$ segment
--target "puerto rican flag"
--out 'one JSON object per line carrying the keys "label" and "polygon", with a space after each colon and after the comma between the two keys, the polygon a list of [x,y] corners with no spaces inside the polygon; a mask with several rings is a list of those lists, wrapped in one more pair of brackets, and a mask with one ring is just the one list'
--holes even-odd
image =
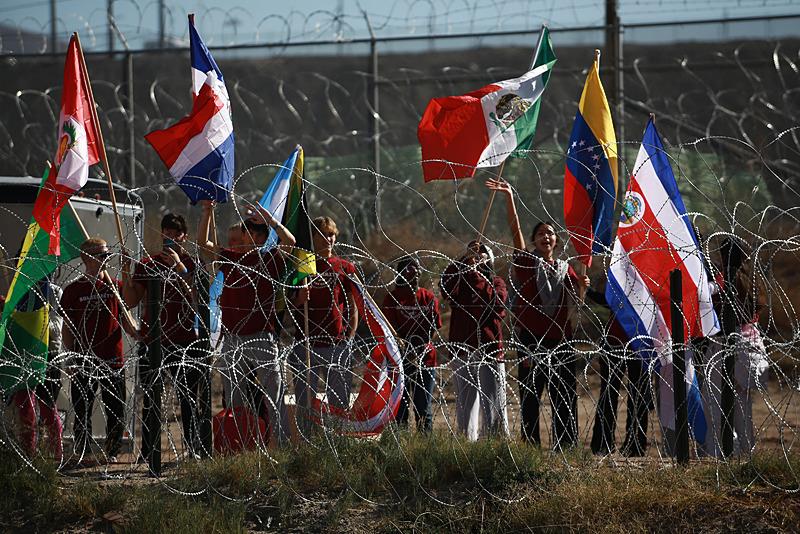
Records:
{"label": "puerto rican flag", "polygon": [[[618,233],[614,243],[605,296],[630,340],[630,348],[644,357],[659,357],[657,364],[661,366],[662,388],[660,415],[663,427],[675,429],[671,387],[671,353],[670,272],[676,268],[683,272],[683,307],[686,335],[690,338],[710,336],[719,331],[718,322],[712,306],[711,292],[699,242],[689,219],[664,147],[651,118],[648,123],[624,201]],[[702,443],[706,427],[690,352],[688,352],[686,373],[689,420],[696,439]]]}
{"label": "puerto rican flag", "polygon": [[193,204],[200,200],[214,200],[218,202],[226,202],[231,189],[234,172],[234,140],[230,101],[222,73],[199,35],[190,17],[189,29],[193,100],[193,106],[190,114],[174,125],[162,130],[153,131],[145,136],[169,170],[170,174],[187,195]]}
{"label": "puerto rican flag", "polygon": [[401,401],[404,385],[404,372],[401,351],[391,326],[375,302],[358,280],[352,279],[356,292],[356,300],[359,316],[366,321],[376,342],[367,361],[358,395],[349,409],[344,410],[317,399],[312,399],[312,408],[316,423],[334,428],[347,435],[362,436],[372,436],[380,434],[385,426],[394,419]]}

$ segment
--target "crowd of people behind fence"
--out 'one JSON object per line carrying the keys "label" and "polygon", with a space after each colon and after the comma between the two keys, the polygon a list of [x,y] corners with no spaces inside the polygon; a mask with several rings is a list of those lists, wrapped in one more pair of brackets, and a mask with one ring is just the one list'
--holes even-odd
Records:
{"label": "crowd of people behind fence", "polygon": [[[201,456],[199,398],[208,376],[206,353],[198,347],[198,277],[220,272],[224,281],[219,299],[221,345],[215,367],[223,377],[223,407],[245,408],[261,416],[269,428],[266,440],[276,447],[311,435],[315,426],[307,411],[309,397],[324,392],[330,405],[346,409],[350,403],[359,323],[353,281],[360,275],[354,263],[336,255],[338,226],[330,217],[315,217],[310,223],[317,273],[296,289],[283,284],[296,238],[263,208],[229,229],[225,246],[212,239],[213,203],[205,201],[196,237],[198,256],[190,255],[190,231],[183,216],[168,212],[161,221],[162,250],[135,262],[124,252],[120,281],[107,274],[112,251],[102,238],[89,238],[80,247],[84,272],[62,289],[44,279],[20,306],[32,308],[50,302],[50,358],[45,383],[34,389],[17,392],[8,400],[17,410],[21,448],[31,454],[36,450],[39,421],[46,426],[51,454],[62,460],[62,422],[56,406],[64,370],[68,375],[74,422],[74,459],[92,458],[92,413],[95,402],[101,401],[107,426],[102,458],[113,463],[120,454],[125,430],[126,391],[123,331],[137,341],[138,377],[144,386],[166,379],[173,384],[180,407],[183,447],[189,457]],[[548,390],[552,427],[549,442],[556,451],[579,446],[578,396],[579,350],[574,344],[574,309],[585,305],[583,298],[608,308],[602,288],[561,259],[562,242],[552,222],[520,222],[511,187],[503,180],[489,180],[486,185],[505,198],[513,253],[506,280],[495,271],[493,244],[476,239],[441,272],[437,293],[420,286],[421,264],[413,251],[390,264],[396,276],[380,307],[402,342],[406,386],[394,422],[408,428],[412,412],[417,432],[431,433],[435,420],[434,399],[443,369],[452,372],[456,429],[473,441],[488,436],[516,436],[535,446],[542,443],[542,397]],[[649,415],[654,408],[659,378],[656,362],[630,353],[625,332],[610,309],[610,317],[597,344],[601,382],[590,445],[593,453],[639,456],[647,454]],[[735,420],[739,451],[746,454],[756,445],[751,418],[753,391],[764,388],[768,361],[758,326],[760,295],[749,272],[747,243],[730,237],[721,246],[722,257],[712,259],[728,269],[713,268],[712,290],[733,283],[738,325]],[[726,349],[721,339],[691,340],[710,431],[706,440],[697,439],[700,453],[719,456],[721,362]],[[624,443],[615,443],[618,399],[627,373],[627,414]],[[520,428],[509,427],[508,382],[513,376],[518,388]],[[154,439],[144,421],[136,457],[146,462]],[[158,340],[162,356],[160,368],[150,368],[147,352]],[[160,340],[152,338],[153,309],[160,310]],[[449,332],[440,332],[445,305],[450,309]],[[268,250],[264,245],[272,231],[280,244]],[[147,295],[150,287],[161,287],[162,295]],[[126,310],[141,310],[138,323]],[[143,411],[154,400],[145,395]],[[157,308],[143,304],[156,299]],[[310,369],[305,355],[310,346]]]}

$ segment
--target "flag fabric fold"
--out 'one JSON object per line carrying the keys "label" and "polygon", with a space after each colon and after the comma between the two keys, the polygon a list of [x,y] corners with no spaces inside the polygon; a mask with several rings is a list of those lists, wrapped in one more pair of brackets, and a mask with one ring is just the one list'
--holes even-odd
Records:
{"label": "flag fabric fold", "polygon": [[177,183],[187,195],[193,204],[201,200],[227,201],[231,189],[234,172],[234,139],[230,100],[222,73],[191,21],[189,25],[193,104],[190,114],[170,127],[148,133],[145,138],[153,147]]}
{"label": "flag fabric fold", "polygon": [[546,87],[553,67],[556,61],[547,27],[542,29],[531,70],[520,77],[491,84],[465,95],[434,98],[428,103],[418,127],[418,137],[422,150],[424,181],[457,179],[472,177],[476,168],[498,166],[510,155],[524,155],[524,151],[530,148],[535,133],[540,107],[540,98]]}
{"label": "flag fabric fold", "polygon": [[[629,337],[631,350],[646,358],[657,357],[665,393],[661,395],[660,417],[664,428],[675,428],[671,394],[671,352],[670,271],[680,269],[683,274],[683,311],[687,339],[710,336],[719,331],[717,318],[712,306],[710,287],[700,245],[687,213],[665,150],[652,120],[647,125],[624,202],[617,236],[614,242],[605,295],[618,321]],[[706,426],[691,357],[687,356],[687,396],[690,421],[695,438],[702,443]]]}
{"label": "flag fabric fold", "polygon": [[[304,173],[304,150],[298,145],[279,169],[272,181],[259,202],[260,205],[268,210],[270,214],[292,233],[297,241],[292,254],[294,258],[294,270],[289,274],[288,285],[299,285],[307,276],[316,274],[316,259],[313,251],[305,192]],[[278,236],[274,229],[270,229],[270,233],[264,247],[271,248],[278,245]]]}
{"label": "flag fabric fold", "polygon": [[89,167],[100,160],[99,151],[100,133],[92,112],[94,104],[90,98],[89,82],[84,75],[83,61],[76,36],[72,35],[68,46],[63,77],[62,96],[58,130],[58,145],[54,164],[48,172],[47,176],[34,204],[33,216],[40,228],[50,236],[49,254],[60,255],[59,223],[61,210],[72,195],[82,188],[88,180]]}
{"label": "flag fabric fold", "polygon": [[356,292],[356,304],[361,318],[366,321],[375,341],[366,365],[358,395],[349,409],[342,409],[316,398],[312,399],[312,414],[319,417],[314,420],[324,426],[333,428],[344,434],[358,436],[372,436],[380,434],[386,425],[394,419],[402,399],[404,384],[404,372],[400,347],[391,327],[381,311],[358,280],[352,279]]}
{"label": "flag fabric fold", "polygon": [[592,255],[602,253],[611,246],[613,234],[613,216],[618,186],[617,145],[610,109],[600,80],[598,56],[594,62],[587,76],[574,122],[567,151],[564,184],[564,205],[565,223],[580,261],[590,267]]}

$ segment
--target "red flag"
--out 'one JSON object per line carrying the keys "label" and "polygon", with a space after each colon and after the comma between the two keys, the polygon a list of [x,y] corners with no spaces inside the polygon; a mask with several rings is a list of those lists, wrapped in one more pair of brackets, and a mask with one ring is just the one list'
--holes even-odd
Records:
{"label": "red flag", "polygon": [[73,194],[82,188],[88,180],[89,167],[99,161],[99,128],[93,117],[93,103],[89,86],[82,67],[83,59],[76,36],[74,34],[70,41],[66,58],[62,91],[62,99],[58,131],[58,145],[55,159],[47,180],[42,186],[33,208],[33,217],[43,230],[50,235],[49,254],[60,255],[60,240],[59,223],[60,211]]}

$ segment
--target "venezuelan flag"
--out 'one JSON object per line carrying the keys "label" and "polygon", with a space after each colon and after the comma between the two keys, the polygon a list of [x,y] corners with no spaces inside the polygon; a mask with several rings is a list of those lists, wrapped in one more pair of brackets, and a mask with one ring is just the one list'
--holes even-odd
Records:
{"label": "venezuelan flag", "polygon": [[567,153],[564,186],[564,204],[565,222],[573,244],[582,263],[590,267],[592,255],[601,253],[611,245],[612,237],[613,215],[618,183],[617,168],[617,145],[609,105],[599,77],[599,51],[586,79],[574,123]]}

